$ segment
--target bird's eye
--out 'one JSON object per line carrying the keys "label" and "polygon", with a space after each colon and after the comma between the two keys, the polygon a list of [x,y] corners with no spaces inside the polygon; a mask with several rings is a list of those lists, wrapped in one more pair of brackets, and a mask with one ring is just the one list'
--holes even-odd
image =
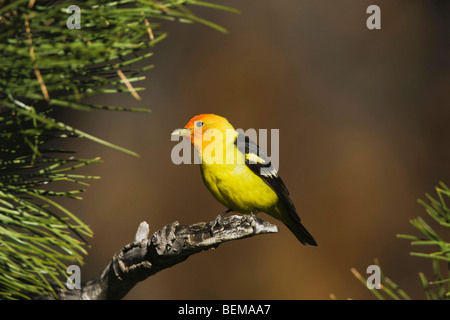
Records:
{"label": "bird's eye", "polygon": [[199,128],[203,126],[205,124],[201,121],[196,121],[196,126]]}

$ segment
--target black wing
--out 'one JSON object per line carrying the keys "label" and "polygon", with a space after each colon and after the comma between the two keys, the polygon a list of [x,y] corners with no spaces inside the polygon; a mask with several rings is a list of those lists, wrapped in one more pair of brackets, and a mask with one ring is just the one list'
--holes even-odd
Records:
{"label": "black wing", "polygon": [[257,144],[253,142],[250,138],[240,133],[239,133],[234,143],[237,147],[239,151],[245,155],[245,163],[249,169],[261,178],[265,183],[271,187],[289,209],[293,209],[295,213],[295,208],[289,196],[288,190],[281,178],[280,178],[276,169],[272,166],[270,158],[261,150]]}
{"label": "black wing", "polygon": [[248,137],[239,133],[234,143],[237,147],[239,151],[245,155],[245,163],[250,170],[260,177],[266,184],[272,188],[286,207],[289,215],[290,221],[283,221],[288,228],[290,229],[300,242],[306,245],[317,246],[317,244],[313,237],[301,223],[293,203],[290,198],[287,188],[282,180],[279,176],[277,170],[271,165],[271,161],[263,151]]}

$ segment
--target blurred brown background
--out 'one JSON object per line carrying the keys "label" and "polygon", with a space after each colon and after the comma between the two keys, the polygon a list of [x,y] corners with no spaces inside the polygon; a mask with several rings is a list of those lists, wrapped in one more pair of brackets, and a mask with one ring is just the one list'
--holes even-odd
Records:
{"label": "blurred brown background", "polygon": [[[448,5],[441,1],[338,1],[274,0],[246,1],[231,0],[220,2],[242,10],[240,15],[208,9],[193,10],[198,14],[227,28],[230,34],[225,35],[202,25],[165,23],[169,37],[156,47],[152,61],[156,67],[147,73],[140,103],[128,95],[100,97],[96,102],[110,105],[148,107],[153,113],[143,114],[105,112],[73,113],[66,121],[90,133],[139,153],[142,157],[137,159],[89,142],[73,142],[80,155],[87,157],[101,156],[105,162],[84,171],[101,175],[102,179],[93,182],[81,201],[71,201],[69,205],[95,232],[82,274],[82,281],[88,280],[101,272],[116,251],[132,240],[139,222],[148,221],[152,231],[177,220],[182,224],[211,220],[224,209],[209,193],[202,183],[198,165],[173,165],[170,158],[171,149],[176,143],[170,140],[171,131],[186,124],[191,117],[200,113],[214,113],[227,117],[236,128],[280,129],[280,174],[288,187],[304,224],[318,241],[318,248],[302,246],[283,224],[279,233],[223,244],[216,250],[199,254],[142,282],[129,293],[127,299],[328,299],[331,292],[339,298],[372,299],[373,295],[351,274],[350,268],[355,266],[362,274],[377,256],[386,273],[415,298],[424,298],[417,274],[431,269],[429,262],[409,256],[410,242],[395,238],[396,233],[415,233],[408,220],[425,213],[416,200],[432,190],[440,180],[450,183],[449,84]],[[372,4],[380,5],[382,30],[366,29],[366,8]],[[269,216],[260,213],[261,218],[278,223]]]}

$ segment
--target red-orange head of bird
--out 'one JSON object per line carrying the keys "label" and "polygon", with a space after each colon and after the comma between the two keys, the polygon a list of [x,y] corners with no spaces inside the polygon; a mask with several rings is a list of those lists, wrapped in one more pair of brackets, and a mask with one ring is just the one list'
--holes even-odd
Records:
{"label": "red-orange head of bird", "polygon": [[225,139],[230,133],[234,134],[235,131],[233,127],[226,118],[213,114],[201,114],[194,117],[187,123],[183,129],[178,129],[172,132],[172,135],[184,136],[188,136],[191,142],[199,151],[203,151],[206,146],[219,136]]}

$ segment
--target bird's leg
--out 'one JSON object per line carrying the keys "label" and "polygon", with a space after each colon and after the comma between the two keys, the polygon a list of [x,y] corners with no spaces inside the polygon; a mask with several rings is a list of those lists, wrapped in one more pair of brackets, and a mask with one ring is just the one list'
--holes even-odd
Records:
{"label": "bird's leg", "polygon": [[257,215],[258,211],[254,212],[252,212],[248,215],[254,225],[254,223],[256,217],[256,213]]}
{"label": "bird's leg", "polygon": [[229,209],[219,214],[215,219],[212,225],[211,229],[211,233],[213,233],[213,229],[218,225],[219,227],[222,223],[222,220],[225,215],[233,211],[232,209]]}

